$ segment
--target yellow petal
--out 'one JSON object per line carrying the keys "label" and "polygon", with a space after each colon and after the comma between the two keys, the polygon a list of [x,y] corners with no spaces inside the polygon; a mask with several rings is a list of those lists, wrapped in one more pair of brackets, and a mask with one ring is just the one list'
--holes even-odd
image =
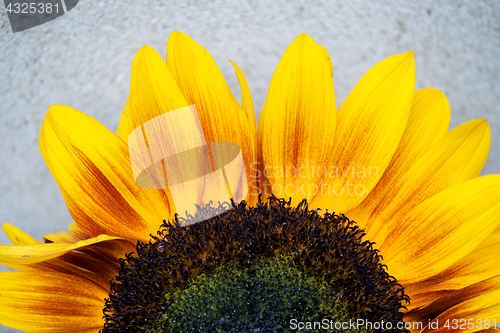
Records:
{"label": "yellow petal", "polygon": [[10,224],[6,223],[4,223],[2,227],[3,230],[7,237],[11,240],[14,245],[32,245],[43,244],[34,238],[21,230]]}
{"label": "yellow petal", "polygon": [[[241,93],[241,104],[247,115],[252,137],[254,138],[254,150],[253,155],[255,159],[257,155],[256,149],[257,135],[256,133],[257,129],[256,125],[255,112],[250,90],[247,81],[243,72],[233,61],[230,61],[234,68],[237,76],[240,87]],[[253,162],[250,166],[250,170],[247,170],[247,173],[251,173],[253,178],[249,188],[256,189],[251,192],[251,196],[249,197],[250,205],[256,204],[258,200],[258,191],[256,190],[258,187],[258,179],[254,176],[257,169]]]}
{"label": "yellow petal", "polygon": [[414,163],[428,151],[430,147],[440,140],[448,131],[450,119],[450,106],[444,94],[439,90],[432,88],[425,88],[415,91],[414,96],[413,103],[407,125],[402,138],[396,151],[388,167],[375,187],[360,205],[347,214],[349,218],[355,220],[361,228],[366,228],[366,223],[374,208],[383,200],[389,197],[387,193],[392,183],[396,182]]}
{"label": "yellow petal", "polygon": [[498,255],[500,252],[500,234],[494,234],[489,236],[475,249],[470,253],[455,263],[442,273],[438,275],[435,279],[444,279],[452,277],[471,277],[480,275],[490,277],[497,275],[500,275],[500,265],[498,265]]}
{"label": "yellow petal", "polygon": [[125,142],[129,142],[122,137],[126,134],[127,137],[135,128],[139,127],[147,121],[167,112],[188,106],[188,103],[181,92],[174,78],[160,55],[153,49],[145,45],[139,50],[134,58],[132,66],[130,89],[130,94],[121,116],[119,128],[117,131]]}
{"label": "yellow petal", "polygon": [[76,222],[74,222],[68,227],[68,231],[74,235],[80,240],[84,240],[92,237],[86,233]]}
{"label": "yellow petal", "polygon": [[92,246],[97,243],[113,241],[120,241],[121,239],[117,237],[113,237],[105,235],[100,235],[100,236],[78,242],[73,244],[61,243],[62,244],[55,243],[31,245],[0,245],[0,263],[5,264],[28,265],[42,262],[57,257],[74,250],[81,250],[85,247]]}
{"label": "yellow petal", "polygon": [[241,104],[247,115],[249,123],[250,128],[252,132],[253,137],[256,138],[256,127],[255,112],[250,90],[248,83],[243,72],[235,62],[230,61],[234,68],[237,76],[240,87],[241,93]]}
{"label": "yellow petal", "polygon": [[399,282],[403,284],[417,283],[441,272],[469,253],[488,237],[499,224],[498,217],[500,213],[500,175],[491,175],[470,180],[450,188],[428,199],[405,214],[397,217],[398,223],[379,248],[389,269],[390,274],[397,277]]}
{"label": "yellow petal", "polygon": [[[256,169],[251,167],[255,159],[255,138],[246,111],[233,96],[213,58],[204,48],[184,33],[176,31],[170,35],[167,45],[167,64],[181,91],[186,98],[189,104],[194,104],[198,113],[205,137],[207,142],[231,142],[237,144],[241,149],[246,169],[247,179],[249,185],[255,177]],[[251,186],[249,190],[249,196],[255,196],[258,189]]]}
{"label": "yellow petal", "polygon": [[61,232],[59,233],[51,234],[47,234],[43,236],[44,242],[47,243],[75,243],[79,241],[80,241],[80,239],[74,235],[70,233],[65,232]]}
{"label": "yellow petal", "polygon": [[119,124],[117,130],[117,136],[125,142],[128,143],[128,138],[131,132],[135,129],[133,126],[130,116],[130,107],[129,98],[127,98],[127,100],[121,113],[120,116]]}
{"label": "yellow petal", "polygon": [[336,123],[336,109],[333,83],[329,67],[322,50],[307,34],[301,34],[291,44],[285,52],[272,78],[265,104],[259,119],[258,135],[261,149],[263,166],[272,191],[276,196],[286,198],[292,197],[292,204],[296,204],[305,198],[309,200],[317,193],[323,174],[315,171],[318,167],[325,166],[332,149]]}
{"label": "yellow petal", "polygon": [[120,239],[113,239],[108,236],[104,236],[78,242],[62,244],[53,244],[22,246],[0,246],[0,256],[4,256],[0,261],[4,265],[17,270],[29,272],[62,272],[84,278],[97,284],[107,290],[110,288],[110,281],[117,276],[120,266],[119,259],[124,258],[126,254],[134,252],[136,242],[127,241]]}
{"label": "yellow petal", "polygon": [[328,67],[330,71],[330,75],[333,76],[333,65],[331,59],[331,58],[328,51],[324,46],[321,45],[319,46],[321,50],[322,51],[327,63]]}
{"label": "yellow petal", "polygon": [[84,232],[74,221],[68,228],[68,232],[62,232],[51,234],[47,234],[43,236],[44,242],[47,243],[75,243],[81,240],[85,240],[91,238],[91,237]]}
{"label": "yellow petal", "polygon": [[384,184],[384,188],[378,193],[379,203],[374,209],[367,224],[367,233],[372,241],[382,243],[386,235],[395,225],[399,225],[399,221],[395,218],[396,214],[403,214],[409,210],[433,195],[447,188],[478,176],[486,161],[490,144],[490,132],[488,124],[485,120],[477,119],[468,122],[459,126],[450,132],[441,140],[429,149],[426,154],[419,159],[396,178]]}
{"label": "yellow petal", "polygon": [[70,332],[91,331],[97,332],[104,326],[102,311],[104,307],[104,300],[107,296],[108,292],[97,285],[85,279],[63,273],[31,272],[1,272],[0,277],[0,324],[25,331],[66,333]]}
{"label": "yellow petal", "polygon": [[82,229],[91,236],[105,234],[133,239],[149,240],[149,233],[155,234],[163,221],[171,218],[174,213],[169,200],[163,191],[143,189],[137,186],[132,173],[127,144],[91,117],[69,107],[58,105],[52,105],[47,113],[40,132],[40,150],[51,172],[59,186],[71,214]]}
{"label": "yellow petal", "polygon": [[409,52],[390,57],[379,63],[369,70],[362,78],[346,99],[337,112],[337,127],[334,146],[329,156],[328,169],[328,174],[324,181],[324,187],[314,200],[313,205],[319,207],[341,213],[346,213],[359,204],[374,187],[388,166],[399,144],[408,119],[414,93],[415,73],[413,53]]}
{"label": "yellow petal", "polygon": [[76,222],[73,222],[68,228],[68,232],[62,232],[54,234],[47,234],[43,236],[44,242],[47,243],[75,243],[81,240],[86,240],[92,237],[86,233],[80,228]]}

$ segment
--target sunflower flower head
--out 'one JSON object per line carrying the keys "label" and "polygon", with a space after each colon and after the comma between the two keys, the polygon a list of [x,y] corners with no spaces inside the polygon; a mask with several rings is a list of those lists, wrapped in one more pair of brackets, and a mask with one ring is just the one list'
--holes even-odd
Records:
{"label": "sunflower flower head", "polygon": [[[413,52],[394,55],[373,66],[361,79],[338,109],[335,101],[332,60],[327,50],[304,33],[297,37],[286,50],[272,78],[265,103],[257,123],[249,86],[241,69],[232,62],[241,88],[241,104],[232,94],[214,60],[206,50],[187,35],[176,31],[168,39],[166,61],[150,47],[143,46],[133,59],[130,90],[115,134],[87,115],[64,105],[51,105],[41,127],[39,145],[42,156],[58,184],[74,221],[66,232],[46,235],[42,243],[7,223],[2,228],[14,245],[0,245],[0,263],[18,270],[0,273],[0,324],[31,332],[284,332],[325,330],[343,332],[442,332],[466,327],[459,332],[479,332],[495,327],[500,307],[500,267],[497,255],[500,245],[500,175],[479,176],[489,151],[490,129],[485,119],[471,120],[449,131],[450,105],[442,92],[434,88],[415,89],[415,68]],[[179,198],[195,203],[193,212],[178,203]]]}

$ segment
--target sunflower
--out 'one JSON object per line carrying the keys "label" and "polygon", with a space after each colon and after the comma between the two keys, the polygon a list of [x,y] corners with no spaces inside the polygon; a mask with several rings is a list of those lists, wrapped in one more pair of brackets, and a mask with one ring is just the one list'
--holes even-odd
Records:
{"label": "sunflower", "polygon": [[[488,154],[491,134],[486,120],[472,120],[449,131],[450,108],[444,93],[432,88],[416,90],[413,52],[392,56],[378,63],[364,75],[337,111],[335,100],[332,63],[328,51],[304,33],[295,39],[285,52],[273,76],[257,126],[248,83],[239,67],[233,63],[241,90],[241,104],[236,101],[210,54],[184,33],[174,31],[168,39],[166,64],[158,53],[145,45],[135,56],[132,66],[130,94],[121,115],[116,135],[90,117],[68,106],[51,105],[41,127],[39,145],[43,158],[59,186],[74,221],[66,232],[46,235],[42,243],[8,223],[2,228],[14,244],[0,246],[0,262],[18,271],[0,272],[0,324],[31,332],[263,332],[310,331],[477,332],[494,328],[500,312],[500,267],[497,255],[500,246],[500,175],[479,176]],[[171,189],[146,189],[138,186],[131,165],[128,138],[133,131],[154,118],[194,104],[207,142],[234,142],[241,150],[248,190],[244,201],[210,203],[198,210],[209,212],[212,218],[193,224],[195,216],[176,211]]]}

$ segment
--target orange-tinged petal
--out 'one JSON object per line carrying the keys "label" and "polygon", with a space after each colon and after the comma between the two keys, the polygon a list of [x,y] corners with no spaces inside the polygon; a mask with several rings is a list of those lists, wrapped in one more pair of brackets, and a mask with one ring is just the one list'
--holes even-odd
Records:
{"label": "orange-tinged petal", "polygon": [[403,136],[395,153],[388,167],[375,187],[363,201],[363,202],[346,215],[356,221],[361,228],[366,228],[366,223],[374,208],[383,200],[387,199],[387,193],[393,183],[399,179],[414,163],[428,151],[430,147],[440,140],[448,131],[450,119],[450,106],[444,94],[439,90],[432,88],[426,88],[415,91],[409,118]]}
{"label": "orange-tinged petal", "polygon": [[[246,169],[248,185],[255,178],[256,170],[251,166],[255,159],[255,139],[253,130],[250,125],[249,118],[245,110],[233,96],[213,58],[204,48],[187,35],[176,30],[170,35],[167,45],[167,64],[181,91],[190,105],[194,104],[198,113],[205,137],[207,142],[231,142],[237,144],[241,149]],[[256,196],[258,188],[252,186],[249,190],[249,196]]]}
{"label": "orange-tinged petal", "polygon": [[[429,322],[429,320],[439,323],[439,328],[434,328],[429,327],[421,332],[479,332],[489,328],[495,325],[494,320],[498,325],[498,314],[500,310],[500,282],[500,275],[487,280],[477,283],[447,296],[438,299],[424,308],[409,312],[405,317],[405,321],[409,322],[414,321]],[[490,327],[485,327],[485,320],[489,321]],[[474,325],[468,324],[472,322]],[[448,321],[448,326],[445,325]]]}
{"label": "orange-tinged petal", "polygon": [[[445,295],[449,295],[456,291],[482,281],[487,280],[500,274],[500,265],[498,265],[498,254],[500,251],[500,234],[494,234],[489,236],[476,248],[471,253],[460,259],[447,269],[426,281],[413,285],[405,286],[405,290],[411,295],[411,304],[407,306],[408,310],[421,307],[428,304]],[[426,287],[417,288],[422,284]]]}
{"label": "orange-tinged petal", "polygon": [[[467,276],[453,277],[447,279],[440,283],[436,282],[432,284],[428,287],[414,292],[408,292],[411,296],[411,300],[410,304],[406,306],[408,310],[418,309],[426,306],[442,298],[450,298],[460,290],[489,279],[499,274],[476,274]],[[404,290],[407,290],[406,286]]]}
{"label": "orange-tinged petal", "polygon": [[478,176],[486,161],[490,144],[490,132],[488,124],[485,120],[479,119],[470,121],[459,126],[450,132],[441,140],[433,146],[419,159],[403,173],[393,180],[382,185],[384,187],[379,194],[379,202],[373,211],[367,224],[367,233],[371,240],[380,244],[395,225],[400,225],[399,221],[394,217],[398,214],[403,214],[409,210],[433,195],[447,188]]}
{"label": "orange-tinged petal", "polygon": [[84,240],[92,237],[86,233],[76,222],[74,222],[68,227],[68,231],[74,235],[80,240]]}
{"label": "orange-tinged petal", "polygon": [[40,132],[40,150],[51,172],[59,186],[70,212],[74,219],[85,232],[91,236],[105,234],[133,239],[148,240],[151,233],[155,234],[163,221],[171,218],[175,212],[163,191],[143,189],[137,186],[132,173],[127,144],[91,117],[69,107],[54,104],[48,111]]}
{"label": "orange-tinged petal", "polygon": [[397,217],[399,222],[385,240],[379,247],[390,274],[397,277],[400,283],[405,284],[417,283],[441,272],[472,251],[488,237],[499,224],[498,217],[500,213],[500,175],[491,175],[470,180],[450,188],[428,199],[405,214]]}
{"label": "orange-tinged petal", "polygon": [[437,295],[445,295],[449,293],[476,283],[493,277],[500,274],[500,265],[498,265],[498,254],[500,250],[500,234],[492,234],[486,238],[483,242],[470,253],[460,259],[448,268],[427,280],[411,285],[405,285],[405,291],[411,295],[411,303],[408,309],[418,308],[437,299]]}
{"label": "orange-tinged petal", "polygon": [[313,202],[313,206],[331,210],[340,213],[346,213],[358,205],[374,187],[388,166],[399,144],[409,117],[414,92],[415,80],[415,73],[413,53],[409,52],[390,57],[377,64],[364,75],[346,99],[337,112],[337,129],[335,135],[335,144],[329,156],[327,177],[325,177],[322,191],[318,193]]}
{"label": "orange-tinged petal", "polygon": [[446,270],[439,274],[435,279],[441,279],[443,280],[452,277],[465,277],[470,279],[474,276],[480,275],[490,277],[497,275],[500,275],[500,265],[498,265],[498,255],[500,252],[500,234],[494,234],[489,236],[475,249],[470,253],[459,260]]}
{"label": "orange-tinged petal", "polygon": [[[485,331],[494,332],[499,328],[494,328],[493,325],[499,321],[498,316],[500,312],[500,304],[497,299],[500,299],[500,290],[495,290],[464,302],[448,310],[435,319],[444,324],[438,330],[430,329],[423,331],[426,332],[472,332],[483,332]],[[452,329],[444,326],[446,323],[448,319]],[[487,330],[482,330],[488,323],[490,328]]]}
{"label": "orange-tinged petal", "polygon": [[318,191],[321,180],[324,175],[320,172],[314,172],[316,168],[326,165],[332,149],[336,123],[336,108],[334,90],[330,69],[321,48],[312,38],[305,34],[301,34],[290,45],[285,52],[272,78],[265,104],[260,116],[258,129],[259,143],[261,150],[263,167],[271,189],[276,196],[285,198],[292,197],[292,205],[297,204],[304,198],[310,200]]}
{"label": "orange-tinged petal", "polygon": [[75,243],[81,240],[81,239],[74,235],[70,233],[66,232],[58,232],[60,233],[48,234],[44,235],[43,238],[45,243]]}
{"label": "orange-tinged petal", "polygon": [[104,298],[107,297],[108,291],[85,279],[67,274],[42,272],[1,272],[0,277],[0,324],[25,331],[63,333],[92,331],[96,333],[104,326],[102,311],[104,304]]}
{"label": "orange-tinged petal", "polygon": [[[499,328],[494,328],[493,325],[498,322],[498,315],[500,312],[500,305],[498,301],[500,297],[500,290],[489,292],[489,293],[464,302],[450,309],[435,319],[444,324],[438,330],[430,329],[424,330],[424,333],[429,332],[463,332],[467,333],[472,332],[495,332]],[[487,330],[480,329],[488,325],[490,328]],[[449,327],[444,326],[449,319]]]}

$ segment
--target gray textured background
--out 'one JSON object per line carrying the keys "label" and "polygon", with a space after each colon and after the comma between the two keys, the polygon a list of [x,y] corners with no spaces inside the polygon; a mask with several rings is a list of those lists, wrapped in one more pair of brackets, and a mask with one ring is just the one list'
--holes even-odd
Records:
{"label": "gray textured background", "polygon": [[[0,222],[9,221],[40,239],[44,233],[64,230],[71,220],[59,190],[38,151],[38,135],[41,122],[49,105],[55,103],[69,105],[94,117],[112,130],[116,129],[120,112],[128,94],[131,64],[135,52],[146,43],[165,56],[167,36],[175,29],[186,32],[211,52],[239,100],[239,90],[234,72],[228,60],[234,60],[243,70],[247,76],[257,110],[262,107],[273,71],[288,44],[300,33],[305,32],[329,50],[333,61],[335,86],[338,106],[363,74],[377,62],[393,54],[414,50],[416,59],[417,87],[435,87],[443,90],[450,102],[452,110],[451,128],[473,118],[488,118],[492,132],[491,152],[483,174],[500,172],[500,1],[348,1],[206,1],[145,1],[115,0],[99,1],[81,0],[77,7],[60,18],[29,30],[13,34],[3,6],[0,7]],[[0,243],[10,244],[2,233]],[[0,332],[14,332],[1,326]]]}

